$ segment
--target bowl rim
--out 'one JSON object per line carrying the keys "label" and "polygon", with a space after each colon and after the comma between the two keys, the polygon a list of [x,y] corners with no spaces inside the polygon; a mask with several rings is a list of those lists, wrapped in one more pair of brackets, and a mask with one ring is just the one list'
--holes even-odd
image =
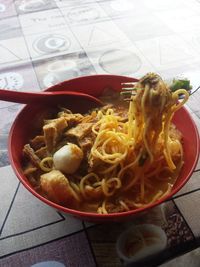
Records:
{"label": "bowl rim", "polygon": [[[27,179],[25,175],[19,171],[12,156],[12,139],[14,132],[15,127],[19,118],[20,114],[24,112],[29,105],[25,105],[19,112],[16,117],[13,123],[9,133],[8,142],[8,152],[11,165],[17,177],[27,190],[44,203],[56,209],[65,213],[73,215],[80,218],[88,218],[97,220],[101,221],[107,221],[105,220],[113,221],[117,220],[121,218],[126,218],[146,211],[164,202],[169,199],[174,195],[187,183],[191,176],[197,164],[200,153],[200,139],[198,130],[196,125],[193,119],[188,111],[185,107],[181,107],[190,119],[193,127],[194,127],[194,133],[196,138],[197,148],[197,152],[195,156],[195,160],[194,160],[186,179],[185,179],[175,188],[167,195],[161,198],[156,201],[141,208],[136,209],[123,212],[118,212],[106,214],[102,214],[91,212],[86,212],[65,207],[58,204],[42,196],[25,181]],[[94,75],[88,75],[70,79],[57,84],[47,88],[43,91],[56,91],[55,88],[58,88],[66,84],[66,83],[84,79],[90,79],[91,77],[95,78],[96,77],[103,78],[106,76],[110,78],[127,79],[130,81],[135,81],[139,79],[131,77],[121,75],[103,74],[96,74]],[[77,91],[73,91],[76,93],[77,95]]]}

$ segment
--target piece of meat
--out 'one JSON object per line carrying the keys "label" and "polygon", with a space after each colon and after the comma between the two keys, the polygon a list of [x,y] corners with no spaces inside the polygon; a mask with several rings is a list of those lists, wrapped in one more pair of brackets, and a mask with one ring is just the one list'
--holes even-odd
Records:
{"label": "piece of meat", "polygon": [[40,174],[40,170],[31,163],[30,163],[25,167],[24,172],[24,174],[28,179],[32,186],[35,188],[39,186],[39,179],[38,179]]}
{"label": "piece of meat", "polygon": [[97,121],[97,111],[95,110],[90,113],[91,114],[84,115],[82,119],[81,118],[81,123],[88,123],[92,122],[93,123]]}
{"label": "piece of meat", "polygon": [[66,120],[62,117],[61,118],[45,121],[48,123],[43,126],[43,130],[44,134],[45,142],[48,152],[53,152],[57,143],[62,135],[67,126],[67,124]]}
{"label": "piece of meat", "polygon": [[86,136],[83,138],[78,140],[78,144],[81,148],[84,154],[84,155],[88,156],[93,145],[94,141],[94,137],[91,136],[93,135],[88,135],[90,136]]}
{"label": "piece of meat", "polygon": [[28,167],[30,166],[26,167],[25,171],[24,169],[24,173],[26,176],[30,176],[28,175],[32,174],[38,170],[36,167],[32,166]]}
{"label": "piece of meat", "polygon": [[47,148],[48,147],[44,146],[35,151],[35,154],[41,159],[42,159],[48,156],[48,153]]}
{"label": "piece of meat", "polygon": [[85,190],[85,198],[87,199],[98,200],[102,198],[103,196],[103,194],[101,186],[100,186],[96,188],[94,188],[90,186],[86,185]]}
{"label": "piece of meat", "polygon": [[26,144],[23,149],[23,151],[24,155],[28,157],[28,158],[33,164],[35,166],[38,168],[40,168],[40,158],[36,155],[34,150],[31,148],[30,144]]}
{"label": "piece of meat", "polygon": [[93,125],[93,123],[81,123],[79,124],[75,127],[72,128],[68,130],[65,134],[66,137],[74,137],[78,139],[82,139],[85,136],[90,132]]}
{"label": "piece of meat", "polygon": [[70,113],[67,113],[63,111],[58,113],[58,117],[63,118],[64,118],[69,126],[72,126],[77,124],[80,123],[83,118],[83,115],[82,115],[78,113],[74,114]]}
{"label": "piece of meat", "polygon": [[68,207],[75,207],[79,205],[80,199],[78,195],[72,188],[70,185],[68,180],[65,175],[61,172],[57,170],[52,170],[51,172],[41,175],[40,181],[42,190],[44,191],[49,199],[59,204],[64,205]]}
{"label": "piece of meat", "polygon": [[39,135],[37,136],[30,141],[31,147],[35,150],[39,149],[40,148],[45,145],[45,140],[43,135]]}
{"label": "piece of meat", "polygon": [[89,154],[88,159],[89,170],[94,170],[98,168],[98,167],[102,165],[103,162],[102,161],[100,158],[92,156],[93,155]]}

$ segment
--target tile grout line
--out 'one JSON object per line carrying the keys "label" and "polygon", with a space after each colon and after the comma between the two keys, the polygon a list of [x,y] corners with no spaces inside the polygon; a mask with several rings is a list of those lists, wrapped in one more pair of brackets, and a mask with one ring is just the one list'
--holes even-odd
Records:
{"label": "tile grout line", "polygon": [[92,244],[89,237],[88,233],[87,228],[85,225],[84,221],[82,221],[83,228],[86,236],[86,238],[88,242],[90,249],[91,252],[95,263],[96,267],[98,267],[98,265],[95,255],[92,245]]}
{"label": "tile grout line", "polygon": [[177,195],[171,198],[170,200],[176,199],[184,196],[187,195],[194,193],[200,190],[200,188],[195,188],[197,189],[194,189],[190,191],[183,193],[179,195]]}
{"label": "tile grout line", "polygon": [[81,230],[74,232],[71,233],[63,236],[61,237],[56,238],[52,240],[39,244],[23,249],[16,251],[10,253],[2,256],[0,256],[0,260],[7,257],[11,256],[15,254],[27,251],[32,249],[37,248],[41,246],[42,246],[52,243],[52,242],[60,240],[74,235],[78,234],[85,231],[83,230],[85,229],[81,229]]}
{"label": "tile grout line", "polygon": [[11,210],[13,204],[15,199],[20,186],[20,182],[19,182],[16,189],[13,197],[7,212],[6,215],[6,216],[1,227],[0,232],[0,238],[3,231],[5,225]]}

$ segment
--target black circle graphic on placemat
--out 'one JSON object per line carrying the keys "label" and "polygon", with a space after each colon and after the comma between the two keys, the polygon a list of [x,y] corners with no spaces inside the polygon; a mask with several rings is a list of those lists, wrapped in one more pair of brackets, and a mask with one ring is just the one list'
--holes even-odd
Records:
{"label": "black circle graphic on placemat", "polygon": [[65,36],[58,35],[52,34],[49,34],[41,36],[40,37],[36,39],[33,43],[33,47],[36,52],[41,53],[45,53],[45,54],[58,52],[66,50],[69,48],[71,43],[69,39]]}
{"label": "black circle graphic on placemat", "polygon": [[101,56],[99,60],[99,64],[102,68],[102,69],[108,73],[113,74],[125,75],[134,73],[138,71],[142,65],[141,59],[134,53],[130,51],[118,49],[114,49],[116,50],[111,50],[107,51]]}

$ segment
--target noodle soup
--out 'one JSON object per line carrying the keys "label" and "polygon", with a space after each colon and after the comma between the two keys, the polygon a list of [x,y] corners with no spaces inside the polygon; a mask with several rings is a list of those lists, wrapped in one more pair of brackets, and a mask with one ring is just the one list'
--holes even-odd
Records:
{"label": "noodle soup", "polygon": [[[147,74],[137,83],[133,89],[135,93],[131,95],[129,103],[119,102],[89,111],[85,114],[73,113],[63,107],[53,119],[45,120],[41,132],[25,145],[23,151],[25,160],[24,173],[37,191],[45,197],[61,205],[78,210],[104,214],[127,211],[141,208],[153,203],[160,198],[170,193],[184,163],[184,153],[182,147],[182,135],[171,122],[174,112],[184,104],[188,97],[187,91],[181,89],[173,93],[157,74]],[[179,93],[185,96],[182,102],[178,102]]]}

